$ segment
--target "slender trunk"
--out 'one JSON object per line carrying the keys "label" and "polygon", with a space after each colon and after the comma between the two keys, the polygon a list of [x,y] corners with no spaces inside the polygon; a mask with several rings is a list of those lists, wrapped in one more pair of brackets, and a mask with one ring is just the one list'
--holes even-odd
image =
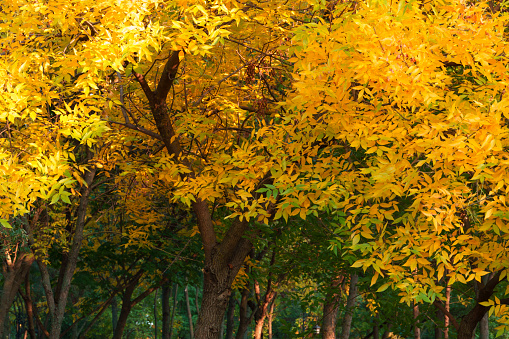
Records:
{"label": "slender trunk", "polygon": [[196,312],[199,313],[199,308],[200,310],[199,303],[199,289],[197,285],[195,288],[195,304]]}
{"label": "slender trunk", "polygon": [[170,296],[170,289],[171,287],[169,281],[162,286],[162,339],[170,339],[170,306],[169,302]]}
{"label": "slender trunk", "polygon": [[[445,308],[448,313],[450,310],[450,304],[451,290],[451,286],[447,283],[445,294],[445,299],[446,297],[445,304]],[[450,320],[448,316],[444,315],[444,328],[445,326],[444,333],[444,339],[448,339],[449,337],[449,328]]]}
{"label": "slender trunk", "polygon": [[158,290],[155,291],[154,300],[154,304],[153,308],[154,316],[154,339],[157,339],[158,335],[158,331],[157,316],[157,296]]}
{"label": "slender trunk", "polygon": [[[479,323],[479,330],[480,334],[479,339],[489,339],[489,315],[490,314],[486,313]],[[489,279],[489,275],[486,275],[481,278],[481,281],[483,285],[483,288],[488,283]]]}
{"label": "slender trunk", "polygon": [[434,337],[436,339],[442,339],[443,337],[443,333],[444,333],[441,327],[440,328],[440,323],[443,319],[444,316],[442,312],[438,309],[437,308],[435,315],[436,313],[436,319],[437,323],[435,323],[434,330],[435,330]]}
{"label": "slender trunk", "polygon": [[241,291],[241,300],[239,308],[239,323],[235,339],[242,339],[247,330],[248,326],[251,321],[254,315],[254,311],[248,318],[248,301],[250,290],[246,288]]}
{"label": "slender trunk", "polygon": [[419,308],[418,304],[414,302],[413,309],[414,328],[414,339],[420,339],[420,330],[418,322],[419,312]]}
{"label": "slender trunk", "polygon": [[321,331],[323,339],[335,339],[336,337],[335,333],[340,305],[341,295],[341,285],[344,279],[344,277],[340,275],[333,279],[326,296],[323,308],[322,324]]}
{"label": "slender trunk", "polygon": [[[61,276],[58,295],[55,295],[55,309],[52,315],[51,320],[50,339],[59,339],[66,306],[67,300],[72,278],[77,264],[79,252],[84,238],[83,236],[89,198],[91,192],[90,188],[96,173],[96,167],[89,167],[89,170],[85,172],[84,179],[85,183],[80,190],[80,200],[76,215],[77,216],[72,243],[68,254],[66,257],[66,264]],[[88,158],[90,159],[92,154],[89,150]]]}
{"label": "slender trunk", "polygon": [[386,339],[389,338],[390,334],[391,334],[391,330],[392,324],[388,323],[390,324],[387,324],[386,328],[382,336],[382,339]]}
{"label": "slender trunk", "polygon": [[268,315],[268,339],[272,339],[273,335],[272,326],[274,314],[275,301],[276,297],[275,297],[270,307],[270,311]]}
{"label": "slender trunk", "polygon": [[142,275],[138,275],[126,288],[123,295],[122,300],[122,304],[120,314],[114,332],[113,339],[121,339],[126,325],[129,314],[132,308],[132,304],[131,299],[133,293],[138,284],[138,282]]}
{"label": "slender trunk", "polygon": [[226,326],[226,339],[233,339],[234,322],[235,310],[235,297],[233,293],[230,297],[227,313]]}
{"label": "slender trunk", "polygon": [[481,319],[479,328],[480,328],[479,335],[480,333],[479,339],[489,339],[489,316],[487,312],[482,319]]}
{"label": "slender trunk", "polygon": [[373,339],[379,339],[380,323],[379,319],[379,315],[380,314],[376,313],[375,318],[373,332]]}
{"label": "slender trunk", "polygon": [[35,325],[34,318],[34,310],[33,303],[31,298],[30,279],[30,272],[28,272],[25,277],[25,293],[21,293],[21,295],[25,303],[25,305],[27,316],[28,330],[31,339],[36,339]]}
{"label": "slender trunk", "polygon": [[351,326],[354,309],[356,301],[358,284],[358,275],[353,273],[352,273],[350,277],[349,295],[347,301],[345,309],[345,314],[342,326],[341,339],[348,339],[350,335]]}
{"label": "slender trunk", "polygon": [[171,339],[173,332],[173,327],[175,316],[177,309],[177,305],[178,301],[177,296],[178,298],[178,284],[174,284],[173,289],[173,301],[172,314],[170,323],[170,327],[169,338]]}
{"label": "slender trunk", "polygon": [[273,302],[276,296],[276,292],[269,287],[269,289],[266,293],[264,298],[259,304],[255,313],[255,324],[254,339],[262,339],[263,333],[264,322],[268,315],[268,311],[270,306]]}
{"label": "slender trunk", "polygon": [[122,307],[113,338],[114,339],[121,339],[124,330],[126,325],[129,314],[133,307],[143,300],[153,292],[157,290],[160,286],[169,280],[165,277],[159,281],[156,285],[149,288],[144,291],[138,295],[135,299],[131,300],[131,297],[140,280],[144,273],[143,269],[140,269],[131,279],[130,283],[126,286],[124,294],[122,300]]}
{"label": "slender trunk", "polygon": [[194,339],[194,335],[193,322],[192,315],[191,311],[190,304],[188,289],[188,285],[186,284],[184,291],[185,296],[187,313],[189,324],[189,328],[190,338],[193,339]]}

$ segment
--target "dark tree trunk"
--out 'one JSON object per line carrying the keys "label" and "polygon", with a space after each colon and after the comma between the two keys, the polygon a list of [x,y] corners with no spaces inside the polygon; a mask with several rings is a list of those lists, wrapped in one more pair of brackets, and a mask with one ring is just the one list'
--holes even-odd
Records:
{"label": "dark tree trunk", "polygon": [[344,277],[340,275],[332,280],[332,282],[327,293],[323,308],[322,324],[321,331],[323,339],[336,339],[335,333],[340,305],[341,297],[341,285],[344,279]]}
{"label": "dark tree trunk", "polygon": [[444,333],[440,325],[440,324],[443,320],[444,316],[442,312],[438,309],[437,309],[435,314],[436,316],[436,322],[434,328],[434,338],[437,339],[442,339],[443,337],[443,333]]}
{"label": "dark tree trunk", "polygon": [[30,253],[18,253],[16,257],[13,253],[4,253],[3,270],[4,283],[2,287],[2,294],[0,300],[0,338],[2,338],[5,327],[4,321],[7,317],[8,312],[12,305],[20,287],[29,271],[34,259],[33,255]]}
{"label": "dark tree trunk", "polygon": [[169,303],[171,287],[170,282],[168,282],[162,285],[162,291],[162,339],[170,339],[170,303]]}
{"label": "dark tree trunk", "polygon": [[190,338],[193,339],[194,339],[194,334],[193,323],[192,314],[191,310],[189,297],[188,284],[186,284],[184,291],[185,297],[187,314],[189,323],[189,328]]}
{"label": "dark tree trunk", "polygon": [[480,334],[479,339],[489,339],[489,317],[488,313],[485,313],[484,317],[481,320],[479,326],[480,329],[479,334]]}
{"label": "dark tree trunk", "polygon": [[173,289],[173,302],[172,313],[170,323],[170,327],[169,338],[171,339],[173,332],[173,325],[177,309],[178,299],[177,300],[178,294],[178,284],[174,284]]}
{"label": "dark tree trunk", "polygon": [[[69,251],[65,256],[65,266],[61,271],[58,282],[58,294],[54,296],[54,311],[51,317],[50,339],[59,339],[70,287],[72,278],[78,261],[78,257],[84,237],[83,235],[89,200],[89,196],[91,192],[91,186],[95,176],[96,168],[91,166],[84,174],[84,180],[86,184],[81,187],[80,192],[80,200],[76,215],[76,220],[72,240],[72,244]],[[92,152],[87,149],[87,153],[88,160],[92,158]]]}
{"label": "dark tree trunk", "polygon": [[277,296],[276,296],[273,301],[270,307],[270,310],[268,316],[268,339],[272,339],[273,335],[272,326],[274,315],[275,300]]}
{"label": "dark tree trunk", "polygon": [[235,308],[235,298],[233,293],[230,297],[227,313],[226,326],[226,339],[233,339],[234,324]]}
{"label": "dark tree trunk", "polygon": [[34,306],[31,298],[30,277],[30,272],[27,272],[25,279],[25,293],[20,293],[25,303],[25,307],[27,315],[27,320],[28,330],[31,339],[36,339],[35,325],[35,321]]}
{"label": "dark tree trunk", "polygon": [[113,339],[121,339],[126,325],[129,314],[132,308],[132,304],[131,299],[134,291],[138,284],[139,279],[141,278],[141,274],[138,274],[136,278],[127,286],[122,297],[122,302],[120,314],[117,321],[117,324],[114,331]]}
{"label": "dark tree trunk", "polygon": [[350,277],[349,295],[347,301],[345,311],[345,315],[343,319],[342,330],[340,339],[348,339],[350,335],[352,319],[355,305],[356,301],[358,286],[357,287],[358,281],[358,275],[353,273],[352,273]]}
{"label": "dark tree trunk", "polygon": [[375,316],[375,321],[373,331],[373,339],[379,339],[380,324],[378,312]]}
{"label": "dark tree trunk", "polygon": [[248,301],[250,290],[246,288],[241,291],[241,299],[239,309],[239,323],[235,339],[243,339],[249,325],[254,315],[254,311],[252,311],[251,316],[248,316],[249,302]]}

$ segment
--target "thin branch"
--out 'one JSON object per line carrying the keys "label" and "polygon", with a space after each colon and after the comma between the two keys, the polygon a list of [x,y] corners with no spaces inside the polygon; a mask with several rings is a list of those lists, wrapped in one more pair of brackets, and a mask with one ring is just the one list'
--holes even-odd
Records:
{"label": "thin branch", "polygon": [[130,123],[123,123],[111,120],[106,120],[110,123],[121,125],[128,128],[138,131],[145,134],[162,141],[162,137],[158,134],[150,130],[144,128],[140,126],[135,125]]}

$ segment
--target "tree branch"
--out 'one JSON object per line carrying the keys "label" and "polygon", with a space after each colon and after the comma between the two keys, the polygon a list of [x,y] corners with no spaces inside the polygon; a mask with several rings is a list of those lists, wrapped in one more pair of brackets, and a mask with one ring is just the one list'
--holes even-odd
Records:
{"label": "tree branch", "polygon": [[457,320],[445,307],[440,301],[436,300],[432,304],[436,307],[443,313],[448,317],[451,322],[451,323],[455,328],[456,330],[459,329],[459,324]]}

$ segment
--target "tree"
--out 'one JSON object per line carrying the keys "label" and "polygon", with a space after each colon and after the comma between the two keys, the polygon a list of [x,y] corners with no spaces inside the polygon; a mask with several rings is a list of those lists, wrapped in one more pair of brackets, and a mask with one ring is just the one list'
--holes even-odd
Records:
{"label": "tree", "polygon": [[343,6],[336,7],[331,22],[319,19],[315,24],[299,26],[295,36],[295,90],[288,102],[288,108],[303,112],[302,126],[313,126],[313,131],[349,161],[338,178],[338,184],[349,188],[350,195],[341,206],[347,214],[347,223],[353,231],[353,248],[368,257],[356,262],[354,266],[375,269],[374,281],[380,276],[389,276],[392,285],[402,291],[402,301],[429,302],[444,298],[443,287],[436,283],[447,273],[450,284],[465,284],[493,272],[495,276],[484,286],[480,286],[477,303],[457,326],[459,338],[470,338],[475,327],[492,305],[502,305],[497,310],[504,313],[506,299],[491,299],[496,287],[507,273],[504,245],[506,234],[507,207],[505,203],[507,167],[507,126],[505,89],[507,78],[505,51],[507,44],[505,33],[506,14],[490,13],[484,1],[466,5],[457,1],[389,4],[368,1],[359,5],[356,12],[347,12]]}

